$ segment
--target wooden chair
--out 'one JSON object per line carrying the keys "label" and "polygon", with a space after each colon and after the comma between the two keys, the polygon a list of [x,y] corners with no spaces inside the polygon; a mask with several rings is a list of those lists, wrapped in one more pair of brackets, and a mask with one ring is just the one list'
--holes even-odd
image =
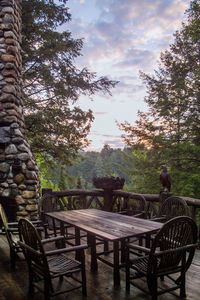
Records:
{"label": "wooden chair", "polygon": [[[48,230],[48,236],[55,236],[60,235],[60,222],[56,221],[53,219],[45,215],[45,213],[50,212],[57,211],[68,210],[69,208],[66,203],[64,197],[63,199],[57,198],[55,196],[55,198],[48,194],[45,194],[39,201],[39,213],[40,217],[45,224],[47,224]],[[74,246],[75,244],[75,230],[73,226],[69,224],[64,224],[65,232],[64,236],[66,241],[69,245]],[[108,242],[100,238],[96,238],[96,245],[100,245],[103,244],[104,246],[104,251],[107,252],[109,247]],[[80,238],[85,240],[86,239],[87,239],[87,243],[90,247],[90,240],[87,234],[82,230],[81,230],[80,234]]]}
{"label": "wooden chair", "polygon": [[[34,294],[34,288],[36,288],[44,293],[45,300],[49,299],[54,296],[75,290],[75,289],[82,288],[82,294],[86,296],[86,285],[85,262],[84,250],[89,246],[85,245],[81,245],[68,248],[64,248],[65,241],[63,236],[59,236],[42,240],[41,239],[35,227],[27,219],[20,219],[19,224],[19,234],[20,238],[19,245],[23,250],[26,261],[28,265],[29,275],[29,292]],[[54,250],[45,250],[43,246],[53,242],[58,241],[58,240],[62,241],[63,248]],[[71,258],[66,255],[77,251],[78,255],[79,261]],[[77,273],[81,273],[81,278],[78,277]],[[70,284],[63,284],[70,281]]]}
{"label": "wooden chair", "polygon": [[134,196],[129,196],[125,203],[121,202],[119,198],[117,206],[118,208],[118,211],[116,211],[120,214],[137,217],[142,218],[146,218],[147,214],[147,203],[143,195],[136,195]]}
{"label": "wooden chair", "polygon": [[[197,244],[197,227],[194,221],[189,216],[179,216],[167,221],[156,235],[153,241],[151,248],[147,248],[127,243],[126,248],[126,291],[130,292],[130,284],[151,295],[152,299],[156,300],[158,295],[178,289],[180,289],[180,297],[186,297],[185,288],[185,273],[191,264]],[[158,290],[158,278],[161,278],[161,283],[164,280],[164,276],[168,278],[170,282],[174,286],[166,286],[166,279],[165,284],[161,284],[162,289]],[[131,257],[130,250],[138,250],[144,252],[143,256],[135,258]],[[138,283],[137,281],[146,276],[146,278],[148,289],[144,289],[144,283]],[[176,277],[173,276],[177,273]]]}
{"label": "wooden chair", "polygon": [[183,198],[176,196],[171,196],[164,200],[160,207],[158,214],[158,216],[152,219],[152,220],[160,222],[165,222],[177,216],[188,216],[189,214],[188,206],[186,202]]}
{"label": "wooden chair", "polygon": [[15,268],[16,261],[19,257],[18,254],[23,252],[22,251],[22,250],[18,243],[19,238],[18,229],[18,223],[16,222],[10,222],[8,223],[7,217],[6,215],[3,207],[1,203],[0,206],[0,215],[3,223],[2,232],[5,233],[9,245],[10,251],[10,258],[11,268]]}
{"label": "wooden chair", "polygon": [[[2,232],[3,233],[5,233],[9,246],[10,250],[10,256],[11,268],[14,269],[16,264],[16,260],[19,259],[19,255],[18,254],[22,253],[22,250],[18,243],[19,239],[18,224],[18,222],[8,222],[6,214],[2,204],[0,204],[0,215],[3,223]],[[43,232],[44,232],[44,236],[47,236],[47,233],[45,225],[44,226],[41,220],[36,220],[38,221],[32,221],[32,225],[33,223],[36,227],[41,237],[42,233]]]}
{"label": "wooden chair", "polygon": [[[157,212],[157,216],[155,216],[152,218],[150,218],[150,220],[158,222],[164,223],[169,220],[175,217],[180,216],[189,216],[189,211],[188,206],[186,202],[183,198],[176,196],[171,196],[167,198],[160,204],[159,210],[158,208]],[[145,237],[145,241],[146,245],[149,245],[155,237],[155,234],[150,235],[152,236]],[[154,214],[156,212],[155,208],[154,210]]]}
{"label": "wooden chair", "polygon": [[[125,202],[125,203],[120,202],[120,198],[118,201],[118,208],[119,212],[117,213],[121,214],[131,216],[138,218],[146,218],[147,216],[147,203],[143,195],[138,195],[140,194],[136,195],[130,196],[129,197]],[[133,237],[135,238],[130,238],[129,241],[131,243],[139,243],[139,245],[142,245],[143,241],[143,240],[142,236],[141,238]],[[124,242],[122,242],[121,245],[122,249],[124,246]],[[122,253],[122,261],[124,260],[123,257],[123,250]]]}
{"label": "wooden chair", "polygon": [[[60,223],[47,216],[46,215],[45,213],[49,212],[60,211],[65,209],[65,206],[59,198],[54,198],[50,196],[52,195],[46,194],[41,198],[39,199],[38,208],[38,213],[43,223],[47,225],[48,237],[60,235]],[[67,224],[65,224],[65,236],[66,240],[70,245],[74,245],[74,244],[71,240],[75,240],[75,235],[74,230],[68,233],[68,229],[73,227],[71,225]]]}

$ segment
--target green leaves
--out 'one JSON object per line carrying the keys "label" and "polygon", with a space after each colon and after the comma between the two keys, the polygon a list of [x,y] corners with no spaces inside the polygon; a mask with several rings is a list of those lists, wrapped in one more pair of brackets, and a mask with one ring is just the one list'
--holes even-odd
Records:
{"label": "green leaves", "polygon": [[81,94],[92,96],[97,92],[110,93],[111,88],[115,86],[117,82],[110,80],[106,77],[97,78],[96,74],[91,72],[86,68],[78,69],[75,64],[75,59],[80,56],[83,45],[82,39],[73,39],[70,32],[67,29],[67,23],[71,18],[66,5],[67,1],[33,0],[23,0],[22,29],[22,48],[23,70],[23,82],[24,100],[25,122],[28,138],[34,153],[38,153],[43,152],[50,155],[55,159],[69,163],[71,158],[76,157],[77,151],[88,144],[87,135],[88,135],[93,117],[91,110],[84,111],[75,104]]}
{"label": "green leaves", "polygon": [[[200,142],[200,57],[200,2],[193,0],[187,13],[187,22],[183,23],[181,30],[174,34],[175,40],[168,50],[161,53],[159,67],[153,76],[141,73],[141,77],[146,85],[147,93],[145,100],[149,107],[149,111],[145,113],[138,112],[138,119],[134,126],[126,122],[120,125],[121,129],[125,132],[123,136],[126,143],[133,146],[135,159],[134,164],[136,173],[141,175],[140,186],[141,189],[143,184],[153,189],[152,183],[148,182],[147,176],[153,180],[155,177],[154,186],[158,183],[155,176],[150,174],[155,174],[154,169],[158,171],[161,164],[166,163],[172,174],[172,192],[188,196],[197,197],[199,175],[200,162],[198,157]],[[147,169],[152,171],[145,175]],[[145,157],[141,151],[145,151]]]}

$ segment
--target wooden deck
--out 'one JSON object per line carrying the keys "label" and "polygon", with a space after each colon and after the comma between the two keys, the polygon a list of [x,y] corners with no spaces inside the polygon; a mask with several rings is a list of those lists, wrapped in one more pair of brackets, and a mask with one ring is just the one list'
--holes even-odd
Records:
{"label": "wooden deck", "polygon": [[[86,252],[87,286],[87,290],[88,294],[87,298],[83,298],[82,294],[80,290],[60,296],[53,299],[60,300],[68,299],[79,300],[83,299],[100,300],[125,300],[148,299],[152,299],[135,288],[131,287],[131,291],[129,295],[125,293],[125,277],[123,272],[121,270],[121,287],[116,290],[113,286],[113,280],[112,269],[108,266],[98,261],[99,268],[97,273],[92,273],[90,270],[90,257]],[[37,292],[33,297],[27,294],[28,286],[28,274],[25,261],[21,261],[17,262],[16,268],[15,272],[10,270],[9,257],[9,249],[4,236],[0,235],[0,300],[27,300],[31,299],[33,300],[44,299],[42,294]],[[200,297],[200,251],[197,249],[192,265],[187,273],[186,287],[187,297],[188,300],[198,300]],[[159,297],[159,300],[170,300],[181,299],[178,295],[178,291],[176,291],[171,294],[167,293]]]}

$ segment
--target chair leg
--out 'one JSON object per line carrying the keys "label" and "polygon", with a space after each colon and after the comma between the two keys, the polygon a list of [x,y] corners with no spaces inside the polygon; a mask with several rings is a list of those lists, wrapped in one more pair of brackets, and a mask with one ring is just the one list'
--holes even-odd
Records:
{"label": "chair leg", "polygon": [[181,277],[180,293],[180,297],[185,298],[186,298],[185,282],[185,272],[182,272]]}
{"label": "chair leg", "polygon": [[109,249],[108,241],[104,241],[104,252],[107,252]]}
{"label": "chair leg", "polygon": [[34,294],[34,290],[33,279],[33,273],[30,269],[29,267],[29,294]]}
{"label": "chair leg", "polygon": [[46,300],[50,300],[50,295],[49,290],[50,288],[48,280],[44,280],[44,299]]}
{"label": "chair leg", "polygon": [[150,280],[148,280],[148,285],[149,289],[152,299],[153,300],[157,300],[157,277],[155,276],[151,276]]}
{"label": "chair leg", "polygon": [[86,283],[86,279],[85,264],[84,266],[83,264],[81,273],[82,275],[82,294],[85,296],[87,296],[87,290]]}
{"label": "chair leg", "polygon": [[130,290],[130,269],[128,265],[126,263],[126,292],[128,292],[129,294]]}
{"label": "chair leg", "polygon": [[15,269],[17,256],[16,252],[11,248],[10,249],[10,257],[11,269],[15,270],[13,269]]}

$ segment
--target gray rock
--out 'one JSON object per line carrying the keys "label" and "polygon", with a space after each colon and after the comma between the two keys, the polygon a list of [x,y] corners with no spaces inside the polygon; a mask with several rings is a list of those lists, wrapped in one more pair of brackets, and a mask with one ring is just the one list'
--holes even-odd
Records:
{"label": "gray rock", "polygon": [[10,191],[11,193],[10,189],[4,189],[2,193],[2,196],[5,197],[9,197],[10,195]]}
{"label": "gray rock", "polygon": [[10,165],[8,163],[4,162],[2,163],[0,163],[0,171],[4,173],[8,173],[10,168]]}
{"label": "gray rock", "polygon": [[16,146],[14,144],[10,144],[7,148],[6,146],[5,153],[7,155],[14,154],[18,153]]}

